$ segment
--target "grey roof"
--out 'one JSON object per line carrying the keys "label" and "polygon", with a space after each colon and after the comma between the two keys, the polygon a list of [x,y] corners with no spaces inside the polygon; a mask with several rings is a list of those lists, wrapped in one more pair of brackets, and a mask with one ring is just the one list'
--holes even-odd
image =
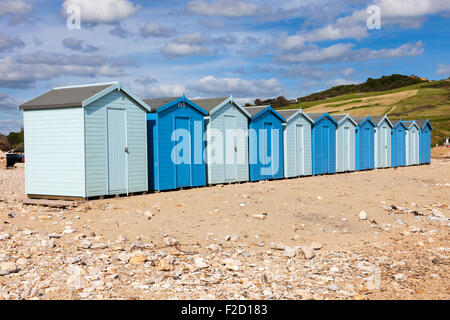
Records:
{"label": "grey roof", "polygon": [[420,128],[421,128],[419,124],[416,124],[418,123],[414,120],[406,120],[408,121],[403,121],[408,128],[412,126],[414,124],[415,124]]}
{"label": "grey roof", "polygon": [[307,115],[312,119],[315,121],[325,114],[326,113],[308,113]]}
{"label": "grey roof", "polygon": [[266,106],[261,106],[245,107],[245,108],[250,114],[252,117],[265,109],[270,105],[264,105]]}
{"label": "grey roof", "polygon": [[170,98],[163,98],[151,99],[147,99],[143,100],[144,102],[152,108],[152,110],[156,110],[160,107],[163,106],[172,101],[179,99],[181,97],[174,97]]}
{"label": "grey roof", "polygon": [[336,114],[332,116],[334,117],[333,118],[338,122],[344,118],[347,117],[347,114]]}
{"label": "grey roof", "polygon": [[380,122],[385,116],[371,116],[372,121],[376,124],[378,125]]}
{"label": "grey roof", "polygon": [[419,119],[421,120],[416,120],[416,122],[421,129],[422,129],[427,121],[427,119]]}
{"label": "grey roof", "polygon": [[[359,124],[360,124],[365,120],[367,119],[367,116],[363,117],[353,117],[353,118],[355,121],[356,122]],[[376,124],[375,120],[374,122],[371,116],[370,119]]]}
{"label": "grey roof", "polygon": [[104,84],[85,86],[57,88],[51,90],[19,106],[19,109],[33,109],[52,108],[75,107],[82,107],[84,101],[90,98],[104,90],[114,85],[116,85],[111,83],[112,84]]}
{"label": "grey roof", "polygon": [[215,98],[211,98],[201,99],[190,100],[205,110],[209,112],[211,111],[227,99],[229,98],[227,97],[219,97]]}
{"label": "grey roof", "polygon": [[287,120],[298,112],[301,109],[287,109],[289,110],[283,109],[285,110],[275,110]]}
{"label": "grey roof", "polygon": [[392,123],[394,127],[402,120],[391,120]]}

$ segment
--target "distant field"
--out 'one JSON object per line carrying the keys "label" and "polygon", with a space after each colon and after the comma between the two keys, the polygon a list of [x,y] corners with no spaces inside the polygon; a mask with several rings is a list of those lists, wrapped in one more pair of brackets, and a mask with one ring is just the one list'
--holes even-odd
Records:
{"label": "distant field", "polygon": [[443,143],[444,138],[450,137],[450,80],[443,80],[441,81],[425,83],[399,88],[394,90],[379,92],[361,93],[349,94],[327,99],[290,105],[281,109],[301,108],[310,113],[327,112],[331,114],[350,114],[351,116],[380,115],[388,114],[393,119],[401,119],[408,120],[429,118],[434,129],[432,136],[432,143]]}

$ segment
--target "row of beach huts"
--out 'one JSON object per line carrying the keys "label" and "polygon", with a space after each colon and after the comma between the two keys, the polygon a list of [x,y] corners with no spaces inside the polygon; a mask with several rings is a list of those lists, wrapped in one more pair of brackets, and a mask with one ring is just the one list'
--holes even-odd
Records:
{"label": "row of beach huts", "polygon": [[130,194],[238,182],[267,180],[424,164],[430,163],[431,134],[432,126],[428,120],[407,121],[391,120],[386,116],[351,117],[347,115],[307,114],[300,109],[276,110],[269,106],[244,107],[232,97],[190,100],[184,96],[175,98],[143,100],[122,86],[120,82],[55,88],[19,106],[24,112],[26,193],[29,197],[56,198],[90,198],[111,195]]}

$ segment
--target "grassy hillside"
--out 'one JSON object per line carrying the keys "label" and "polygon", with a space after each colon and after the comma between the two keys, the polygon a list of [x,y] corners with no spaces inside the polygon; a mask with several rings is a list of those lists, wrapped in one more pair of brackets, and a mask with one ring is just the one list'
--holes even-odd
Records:
{"label": "grassy hillside", "polygon": [[359,84],[343,85],[334,87],[324,91],[316,93],[303,97],[297,99],[298,102],[308,102],[332,98],[335,97],[354,93],[369,92],[377,92],[386,91],[427,82],[416,77],[396,74],[389,76],[384,76],[378,79],[368,78],[366,82]]}
{"label": "grassy hillside", "polygon": [[390,118],[408,120],[429,118],[434,128],[432,135],[432,144],[438,143],[442,144],[445,137],[450,137],[450,80],[443,80],[434,82],[423,82],[407,86],[385,91],[352,93],[347,94],[325,99],[294,104],[281,109],[297,108],[301,108],[310,113],[321,112],[328,112],[331,114],[350,114],[351,116],[380,115],[388,114]]}

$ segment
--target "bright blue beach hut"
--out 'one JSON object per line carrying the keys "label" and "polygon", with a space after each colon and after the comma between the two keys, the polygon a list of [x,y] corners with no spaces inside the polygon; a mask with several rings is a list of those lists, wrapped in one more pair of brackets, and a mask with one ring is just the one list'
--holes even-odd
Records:
{"label": "bright blue beach hut", "polygon": [[313,175],[329,174],[336,173],[336,131],[338,124],[336,120],[332,116],[327,113],[322,114],[318,113],[307,114],[308,116],[315,121],[312,129],[312,157]]}
{"label": "bright blue beach hut", "polygon": [[374,141],[374,137],[376,124],[371,120],[370,116],[365,117],[354,117],[353,119],[358,123],[358,127],[356,129],[356,170],[369,170],[374,169],[375,156]]}
{"label": "bright blue beach hut", "polygon": [[425,120],[418,120],[416,121],[420,128],[420,164],[429,164],[431,159],[431,132],[433,129],[429,120],[427,119]]}
{"label": "bright blue beach hut", "polygon": [[407,128],[403,121],[399,120],[391,121],[393,125],[392,131],[391,133],[392,153],[391,157],[392,167],[397,167],[406,166],[406,132]]}
{"label": "bright blue beach hut", "polygon": [[268,106],[245,107],[251,116],[251,120],[249,126],[249,155],[250,181],[270,180],[283,178],[284,174],[283,143],[283,126],[285,119],[269,105]]}
{"label": "bright blue beach hut", "polygon": [[176,98],[155,99],[143,100],[152,108],[152,112],[147,115],[149,161],[149,190],[161,191],[189,187],[206,186],[206,166],[203,155],[205,147],[204,138],[204,116],[209,115],[206,111],[184,96]]}

